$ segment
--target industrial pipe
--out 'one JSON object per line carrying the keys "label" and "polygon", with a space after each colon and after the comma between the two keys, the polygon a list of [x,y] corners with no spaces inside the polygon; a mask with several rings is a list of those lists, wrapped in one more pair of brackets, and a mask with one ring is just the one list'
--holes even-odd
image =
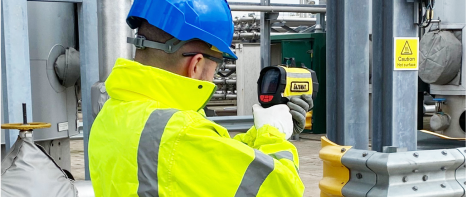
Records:
{"label": "industrial pipe", "polygon": [[[213,94],[212,98],[216,98],[223,99],[233,100],[237,98],[237,95],[232,92],[228,91],[229,92],[221,91],[217,91]],[[234,80],[235,82],[236,84],[236,80]]]}
{"label": "industrial pipe", "polygon": [[237,99],[237,95],[235,94],[227,94],[226,97],[226,99],[231,100]]}
{"label": "industrial pipe", "polygon": [[[231,84],[236,84],[237,80],[235,79],[214,79],[213,82],[215,84],[223,85],[226,84],[233,85]],[[223,91],[222,93],[224,94]]]}
{"label": "industrial pipe", "polygon": [[213,94],[212,98],[220,98],[225,99],[225,94]]}
{"label": "industrial pipe", "polygon": [[[284,18],[271,19],[271,22],[304,22],[302,23],[309,22],[316,22],[316,19],[314,18],[300,18],[282,17]],[[236,24],[243,22],[249,23],[254,22],[260,22],[260,17],[243,17],[239,18],[236,18],[234,21],[235,25]]]}
{"label": "industrial pipe", "polygon": [[229,84],[236,84],[237,80],[235,79],[228,79],[224,81],[226,82],[224,83]]}
{"label": "industrial pipe", "polygon": [[424,113],[435,113],[435,105],[424,105]]}
{"label": "industrial pipe", "polygon": [[255,17],[247,17],[235,18],[234,21],[235,24],[243,22],[253,22],[260,21],[260,18],[258,17],[253,16]]}
{"label": "industrial pipe", "polygon": [[215,84],[225,84],[225,80],[223,79],[214,79],[213,82]]}
{"label": "industrial pipe", "polygon": [[[260,33],[256,32],[253,33],[258,34],[253,36],[252,37],[251,32],[240,33],[236,32],[235,32],[233,36],[233,41],[237,42],[241,42],[243,40],[247,40],[260,39]],[[271,35],[286,35],[291,33],[281,32],[279,33],[271,33]],[[316,28],[315,25],[313,29],[318,30],[322,30],[321,27],[322,26]],[[283,27],[273,27],[278,30]],[[293,28],[292,26],[291,28]],[[318,28],[320,29],[317,29]]]}
{"label": "industrial pipe", "polygon": [[320,7],[309,7],[289,6],[264,6],[244,5],[230,5],[231,11],[246,11],[267,12],[287,12],[308,13],[326,13],[326,8]]}
{"label": "industrial pipe", "polygon": [[233,70],[231,69],[236,69],[236,65],[234,64],[225,64],[224,68],[225,66],[225,69]]}
{"label": "industrial pipe", "polygon": [[273,22],[314,22],[315,24],[316,20],[315,18],[291,18],[285,17],[287,18],[283,17],[285,18],[279,18],[271,20]]}
{"label": "industrial pipe", "polygon": [[235,32],[233,36],[233,40],[240,40],[244,39],[248,40],[255,39],[259,39],[260,37],[260,33],[254,32],[241,33],[237,33]]}

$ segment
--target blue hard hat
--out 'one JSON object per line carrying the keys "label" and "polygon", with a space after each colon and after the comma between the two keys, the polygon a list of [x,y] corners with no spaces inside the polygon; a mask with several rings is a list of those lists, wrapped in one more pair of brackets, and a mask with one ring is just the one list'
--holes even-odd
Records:
{"label": "blue hard hat", "polygon": [[201,40],[213,46],[213,50],[217,50],[223,53],[225,58],[238,59],[230,47],[233,37],[234,29],[234,25],[232,20],[231,11],[226,0],[135,0],[127,17],[127,24],[133,29],[138,28],[143,20],[140,19],[145,19],[150,24],[170,34],[181,41],[186,41],[196,39]]}

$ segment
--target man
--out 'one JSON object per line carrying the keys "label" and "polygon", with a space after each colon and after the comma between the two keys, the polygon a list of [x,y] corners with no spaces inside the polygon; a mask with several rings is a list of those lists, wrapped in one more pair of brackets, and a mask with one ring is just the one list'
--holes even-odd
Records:
{"label": "man", "polygon": [[296,97],[286,105],[278,105],[265,109],[257,105],[253,106],[255,125],[247,133],[238,135],[232,140],[225,128],[205,118],[203,109],[217,88],[211,82],[218,66],[223,63],[222,57],[236,59],[235,54],[229,48],[234,31],[229,5],[223,0],[135,0],[127,19],[130,28],[138,28],[138,35],[135,39],[129,38],[129,42],[138,46],[134,61],[119,58],[105,84],[110,97],[97,117],[92,127],[89,145],[90,170],[92,182],[96,196],[274,196],[302,196],[304,188],[298,174],[299,161],[296,148],[287,140],[293,132],[301,132],[304,124],[305,115],[313,101],[307,97]]}

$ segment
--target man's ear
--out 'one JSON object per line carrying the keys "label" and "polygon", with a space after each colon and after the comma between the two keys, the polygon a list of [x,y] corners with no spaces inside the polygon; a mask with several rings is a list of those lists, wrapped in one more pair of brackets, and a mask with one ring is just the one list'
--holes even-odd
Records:
{"label": "man's ear", "polygon": [[202,73],[205,66],[205,59],[202,54],[198,54],[194,56],[193,56],[188,63],[188,74],[187,76],[194,79],[201,79]]}

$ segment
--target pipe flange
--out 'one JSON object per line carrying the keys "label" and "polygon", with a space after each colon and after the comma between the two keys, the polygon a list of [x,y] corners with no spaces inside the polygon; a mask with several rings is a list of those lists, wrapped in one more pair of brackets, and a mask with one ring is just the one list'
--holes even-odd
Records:
{"label": "pipe flange", "polygon": [[56,74],[54,65],[59,56],[66,53],[66,49],[64,46],[60,45],[54,45],[50,51],[48,57],[46,65],[46,72],[48,80],[52,88],[58,93],[62,92],[67,88],[63,86],[62,86],[60,82],[60,80]]}

